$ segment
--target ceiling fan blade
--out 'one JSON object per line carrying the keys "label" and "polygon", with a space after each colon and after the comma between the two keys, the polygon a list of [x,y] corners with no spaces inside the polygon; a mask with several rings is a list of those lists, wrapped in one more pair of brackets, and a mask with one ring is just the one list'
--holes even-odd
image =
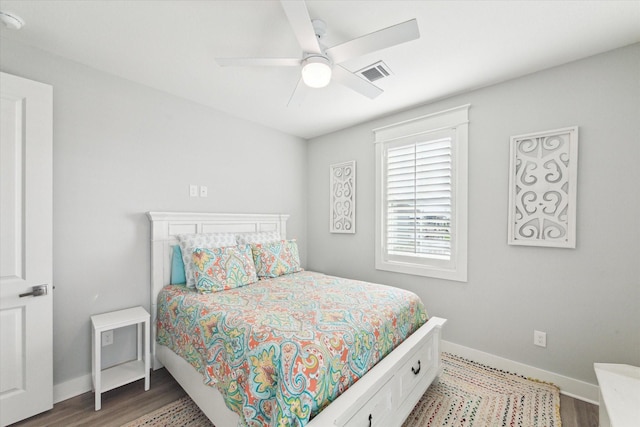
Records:
{"label": "ceiling fan blade", "polygon": [[332,80],[333,80],[363,95],[373,99],[383,93],[383,90],[356,75],[339,65],[334,65],[332,72]]}
{"label": "ceiling fan blade", "polygon": [[306,53],[312,53],[319,54],[322,52],[312,24],[305,2],[302,0],[298,0],[290,1],[282,0],[281,3],[290,24],[302,49]]}
{"label": "ceiling fan blade", "polygon": [[301,60],[297,58],[215,58],[216,62],[221,66],[298,66],[301,64]]}
{"label": "ceiling fan blade", "polygon": [[288,106],[300,106],[305,98],[309,91],[309,87],[303,82],[302,78],[300,78],[296,87],[287,105]]}
{"label": "ceiling fan blade", "polygon": [[420,34],[416,18],[408,21],[371,33],[341,44],[337,45],[326,50],[326,54],[331,58],[334,63],[340,63],[349,59],[360,56],[379,50],[406,42],[419,38]]}

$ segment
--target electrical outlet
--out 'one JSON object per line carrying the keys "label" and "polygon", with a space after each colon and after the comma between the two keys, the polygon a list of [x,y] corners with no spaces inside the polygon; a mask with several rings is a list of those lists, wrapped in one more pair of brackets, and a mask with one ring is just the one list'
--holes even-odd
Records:
{"label": "electrical outlet", "polygon": [[534,345],[547,348],[546,347],[546,332],[545,332],[534,330]]}
{"label": "electrical outlet", "polygon": [[190,197],[198,197],[198,186],[196,185],[190,185],[189,187],[189,191]]}
{"label": "electrical outlet", "polygon": [[112,345],[114,341],[114,333],[113,329],[108,331],[102,332],[101,337],[102,343],[102,347]]}

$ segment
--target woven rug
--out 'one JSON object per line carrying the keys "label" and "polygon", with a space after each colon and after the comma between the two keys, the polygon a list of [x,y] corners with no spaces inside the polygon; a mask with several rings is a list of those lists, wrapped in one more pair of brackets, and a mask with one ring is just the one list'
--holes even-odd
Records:
{"label": "woven rug", "polygon": [[559,389],[554,385],[537,381],[482,365],[444,352],[442,358],[444,370],[439,381],[433,384],[422,397],[402,427],[473,427],[557,427],[561,427]]}
{"label": "woven rug", "polygon": [[[444,371],[439,381],[433,384],[422,397],[402,427],[561,427],[559,389],[552,384],[544,383],[482,365],[444,352],[442,358]],[[158,427],[181,426],[206,427],[212,425],[206,417],[188,397],[184,397],[122,427],[138,427],[143,426]]]}
{"label": "woven rug", "polygon": [[157,427],[171,427],[175,426],[186,427],[212,427],[213,425],[192,400],[187,395],[135,420],[122,426],[123,427],[138,427],[142,426]]}

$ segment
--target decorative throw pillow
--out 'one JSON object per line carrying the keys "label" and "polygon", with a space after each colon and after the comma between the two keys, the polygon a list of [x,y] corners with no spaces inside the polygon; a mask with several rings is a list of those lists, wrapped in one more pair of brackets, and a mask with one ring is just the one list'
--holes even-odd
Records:
{"label": "decorative throw pillow", "polygon": [[258,244],[272,242],[281,240],[280,233],[277,231],[272,231],[270,232],[241,233],[237,235],[237,242],[239,245],[244,244]]}
{"label": "decorative throw pillow", "polygon": [[182,234],[177,236],[183,259],[187,287],[194,288],[196,287],[194,266],[192,257],[193,249],[198,248],[218,248],[232,246],[236,246],[236,236],[232,233],[202,233],[198,234]]}
{"label": "decorative throw pillow", "polygon": [[251,245],[253,256],[258,277],[265,278],[276,277],[301,271],[298,248],[296,240],[282,240],[280,241]]}
{"label": "decorative throw pillow", "polygon": [[179,245],[175,245],[171,247],[172,249],[172,260],[171,269],[170,284],[186,284],[185,269],[181,250]]}
{"label": "decorative throw pillow", "polygon": [[192,252],[192,257],[195,268],[195,272],[196,288],[203,293],[208,293],[221,291],[236,288],[254,283],[258,280],[254,264],[251,258],[250,248],[247,244],[242,247],[233,246],[229,247],[208,249],[204,248],[195,248]]}

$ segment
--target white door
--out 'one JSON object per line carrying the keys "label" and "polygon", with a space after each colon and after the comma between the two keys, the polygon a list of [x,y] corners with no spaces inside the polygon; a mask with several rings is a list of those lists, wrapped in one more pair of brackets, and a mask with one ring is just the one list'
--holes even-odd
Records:
{"label": "white door", "polygon": [[[53,402],[52,344],[52,91],[51,86],[4,73],[0,73],[0,263],[0,425],[4,426],[52,408]],[[46,285],[46,294],[37,296],[26,295],[37,285]]]}

